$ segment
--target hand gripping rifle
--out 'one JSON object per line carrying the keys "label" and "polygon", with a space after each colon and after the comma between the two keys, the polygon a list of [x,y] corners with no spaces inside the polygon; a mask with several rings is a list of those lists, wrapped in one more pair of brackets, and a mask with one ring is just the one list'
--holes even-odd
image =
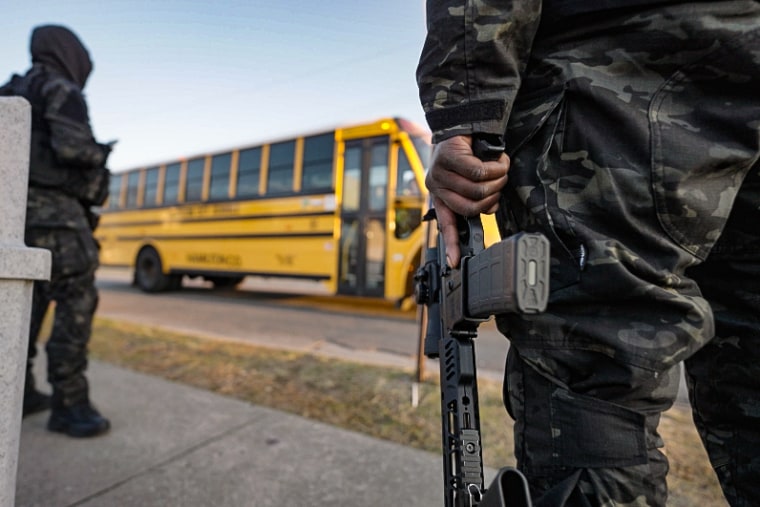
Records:
{"label": "hand gripping rifle", "polygon": [[[439,232],[437,245],[426,249],[424,262],[415,275],[415,290],[417,302],[427,306],[427,327],[423,351],[428,358],[439,358],[440,370],[444,489],[446,507],[530,507],[531,502],[526,479],[517,469],[506,467],[501,469],[487,490],[484,487],[474,342],[479,324],[489,319],[491,315],[510,312],[537,313],[545,310],[549,289],[549,241],[541,234],[517,233],[485,249],[482,223],[479,217],[466,219],[459,216],[459,228],[461,258],[459,267],[452,269],[447,266],[444,242]],[[503,149],[483,142],[474,152],[482,159],[499,156]],[[429,221],[435,219],[435,210],[431,209],[424,218]]]}

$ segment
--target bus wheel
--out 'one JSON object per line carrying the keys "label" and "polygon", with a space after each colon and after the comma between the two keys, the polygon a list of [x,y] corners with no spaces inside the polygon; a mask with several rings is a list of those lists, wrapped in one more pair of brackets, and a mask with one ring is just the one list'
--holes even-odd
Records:
{"label": "bus wheel", "polygon": [[243,281],[244,277],[230,277],[215,276],[211,277],[203,277],[207,280],[213,283],[215,289],[231,289],[235,287]]}
{"label": "bus wheel", "polygon": [[171,282],[171,278],[162,272],[162,265],[160,257],[157,251],[151,247],[146,247],[141,250],[137,257],[135,271],[135,281],[138,287],[142,290],[149,293],[161,292],[169,288]]}

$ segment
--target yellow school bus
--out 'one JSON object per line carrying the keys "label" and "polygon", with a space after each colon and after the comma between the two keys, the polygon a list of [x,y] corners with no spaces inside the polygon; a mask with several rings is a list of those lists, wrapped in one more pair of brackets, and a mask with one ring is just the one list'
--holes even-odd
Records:
{"label": "yellow school bus", "polygon": [[111,175],[110,197],[102,209],[96,236],[101,246],[101,265],[133,268],[135,285],[148,293],[180,288],[182,276],[201,277],[220,287],[234,287],[247,276],[280,277],[320,281],[331,294],[362,296],[399,302],[412,293],[413,275],[420,261],[423,238],[422,218],[427,202],[423,176],[430,152],[429,133],[413,123],[394,117],[376,121],[168,161]]}

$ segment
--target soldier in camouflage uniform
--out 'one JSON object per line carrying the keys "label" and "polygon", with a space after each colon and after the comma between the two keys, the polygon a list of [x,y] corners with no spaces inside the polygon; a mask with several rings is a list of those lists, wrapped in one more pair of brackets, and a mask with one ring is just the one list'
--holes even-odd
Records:
{"label": "soldier in camouflage uniform", "polygon": [[48,429],[77,437],[89,437],[107,432],[111,424],[90,404],[88,383],[84,374],[87,364],[87,347],[98,296],[94,283],[95,271],[98,265],[98,249],[93,234],[92,216],[89,206],[103,200],[104,194],[94,199],[85,191],[95,176],[103,171],[110,147],[96,142],[91,131],[87,107],[82,91],[93,67],[88,52],[74,33],[62,26],[40,26],[31,35],[32,68],[23,76],[14,76],[6,87],[29,100],[32,106],[32,126],[29,183],[25,240],[27,245],[52,251],[52,274],[49,282],[35,282],[31,316],[29,361],[25,394],[25,413],[44,408],[44,396],[34,388],[34,379],[31,373],[32,360],[36,354],[36,340],[50,303],[55,300],[55,312],[51,334],[46,344],[48,364],[48,379],[53,389]]}
{"label": "soldier in camouflage uniform", "polygon": [[[695,422],[730,505],[760,506],[760,228],[760,3],[751,0],[691,2],[640,0],[579,1],[427,0],[428,34],[417,72],[421,99],[436,145],[428,179],[452,266],[459,260],[453,212],[470,216],[496,210],[503,236],[519,230],[544,233],[552,245],[551,295],[546,313],[532,316],[498,315],[498,326],[511,342],[505,377],[505,405],[515,421],[515,454],[538,506],[664,506],[668,465],[657,428],[661,413],[672,405],[677,395],[680,363],[684,362]],[[471,155],[472,135],[506,143],[506,156],[484,164]]]}

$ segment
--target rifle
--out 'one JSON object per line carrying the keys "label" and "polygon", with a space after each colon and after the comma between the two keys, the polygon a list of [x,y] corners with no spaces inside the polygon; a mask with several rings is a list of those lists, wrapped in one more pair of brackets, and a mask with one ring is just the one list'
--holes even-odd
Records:
{"label": "rifle", "polygon": [[[430,358],[439,358],[440,370],[444,489],[445,507],[531,507],[531,501],[526,478],[516,468],[506,467],[501,469],[486,491],[484,487],[474,342],[479,324],[489,319],[491,315],[510,312],[537,313],[545,310],[549,292],[549,242],[542,234],[517,233],[485,249],[482,223],[479,218],[458,218],[461,256],[459,268],[447,267],[444,242],[440,233],[436,245],[426,248],[424,263],[415,274],[415,294],[417,303],[427,307],[427,325],[423,353]],[[483,142],[474,152],[482,159],[502,153],[503,149]],[[435,210],[431,208],[424,218],[429,222],[435,219]]]}

